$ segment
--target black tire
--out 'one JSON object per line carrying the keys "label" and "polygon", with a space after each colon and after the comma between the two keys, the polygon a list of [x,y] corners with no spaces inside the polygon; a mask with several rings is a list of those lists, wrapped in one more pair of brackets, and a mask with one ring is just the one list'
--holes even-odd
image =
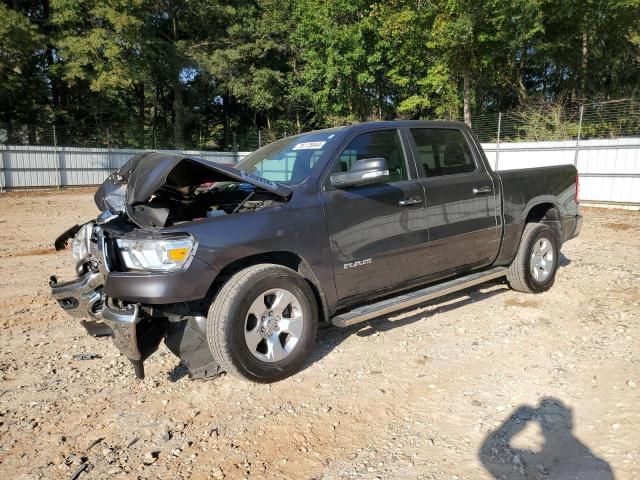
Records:
{"label": "black tire", "polygon": [[[280,265],[270,264],[259,264],[242,270],[231,277],[220,289],[210,307],[207,322],[207,338],[213,356],[223,370],[230,374],[263,383],[275,382],[296,373],[313,350],[318,328],[318,310],[314,295],[306,280],[292,269]],[[303,317],[303,327],[298,342],[283,360],[267,362],[257,358],[250,350],[245,339],[245,326],[249,309],[254,301],[264,292],[281,287],[292,293],[300,303]]]}
{"label": "black tire", "polygon": [[[518,251],[515,258],[509,268],[507,275],[507,281],[512,289],[520,292],[529,293],[541,293],[550,289],[554,283],[558,264],[559,254],[558,241],[555,233],[548,225],[540,223],[528,223],[525,226]],[[543,238],[550,242],[553,255],[553,259],[549,268],[549,275],[542,280],[534,278],[532,271],[532,267],[534,248]]]}

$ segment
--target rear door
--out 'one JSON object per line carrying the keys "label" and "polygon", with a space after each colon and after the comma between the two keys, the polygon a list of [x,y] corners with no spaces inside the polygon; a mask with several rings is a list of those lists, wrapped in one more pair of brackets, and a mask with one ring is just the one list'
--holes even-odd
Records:
{"label": "rear door", "polygon": [[430,247],[425,258],[425,273],[436,274],[447,271],[458,272],[486,266],[493,262],[498,253],[501,237],[499,202],[497,187],[475,150],[471,148],[467,135],[462,129],[421,127],[408,129],[418,174],[425,191],[427,206],[427,219],[429,226]]}
{"label": "rear door", "polygon": [[385,129],[362,133],[351,139],[334,160],[332,172],[348,171],[355,161],[368,158],[386,158],[390,172],[390,180],[386,183],[341,189],[333,188],[327,178],[321,194],[332,253],[332,259],[338,296],[342,300],[385,289],[423,275],[417,263],[428,241],[424,192],[422,185],[416,177],[415,168],[410,170],[406,153],[407,147],[397,129]]}

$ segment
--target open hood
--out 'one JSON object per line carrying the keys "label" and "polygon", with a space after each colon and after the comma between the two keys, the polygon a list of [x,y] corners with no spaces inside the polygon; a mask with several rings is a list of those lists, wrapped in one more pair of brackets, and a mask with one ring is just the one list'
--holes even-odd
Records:
{"label": "open hood", "polygon": [[138,154],[130,159],[116,172],[108,177],[95,194],[94,199],[96,204],[101,211],[110,211],[114,213],[127,213],[135,220],[132,210],[135,205],[147,202],[162,188],[176,191],[185,191],[203,184],[217,182],[233,182],[248,183],[258,188],[271,193],[285,200],[289,198],[292,192],[290,187],[270,181],[253,174],[239,170],[234,167],[180,154],[158,152]]}

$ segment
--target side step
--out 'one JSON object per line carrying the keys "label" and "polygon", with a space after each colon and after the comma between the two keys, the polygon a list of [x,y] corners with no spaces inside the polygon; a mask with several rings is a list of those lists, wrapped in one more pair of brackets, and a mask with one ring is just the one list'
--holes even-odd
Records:
{"label": "side step", "polygon": [[476,273],[433,285],[419,290],[404,294],[369,305],[363,306],[337,316],[331,320],[334,325],[340,327],[347,327],[357,323],[381,316],[403,309],[477,285],[506,275],[508,269],[504,267],[497,267],[490,270]]}

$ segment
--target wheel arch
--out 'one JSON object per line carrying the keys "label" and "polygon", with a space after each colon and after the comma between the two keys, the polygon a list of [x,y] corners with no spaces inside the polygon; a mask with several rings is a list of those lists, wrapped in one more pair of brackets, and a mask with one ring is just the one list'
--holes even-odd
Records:
{"label": "wheel arch", "polygon": [[234,274],[246,268],[259,264],[267,263],[281,265],[292,269],[302,276],[309,284],[313,292],[319,311],[319,319],[321,323],[329,321],[328,310],[325,296],[318,279],[312,268],[306,260],[295,253],[290,251],[272,251],[252,255],[240,258],[233,261],[224,267],[216,277],[210,289],[209,296],[213,297],[225,282]]}
{"label": "wheel arch", "polygon": [[495,265],[507,265],[511,263],[517,254],[526,226],[531,223],[547,223],[557,237],[558,245],[562,246],[562,228],[560,220],[560,210],[554,199],[547,196],[541,196],[533,200],[516,211],[510,213],[512,221],[510,224],[505,224],[504,237],[502,246],[497,260]]}
{"label": "wheel arch", "polygon": [[542,201],[529,207],[523,226],[523,232],[525,226],[529,223],[544,223],[550,226],[556,235],[559,246],[562,242],[562,225],[560,219],[560,211],[558,207],[555,203],[547,201]]}

